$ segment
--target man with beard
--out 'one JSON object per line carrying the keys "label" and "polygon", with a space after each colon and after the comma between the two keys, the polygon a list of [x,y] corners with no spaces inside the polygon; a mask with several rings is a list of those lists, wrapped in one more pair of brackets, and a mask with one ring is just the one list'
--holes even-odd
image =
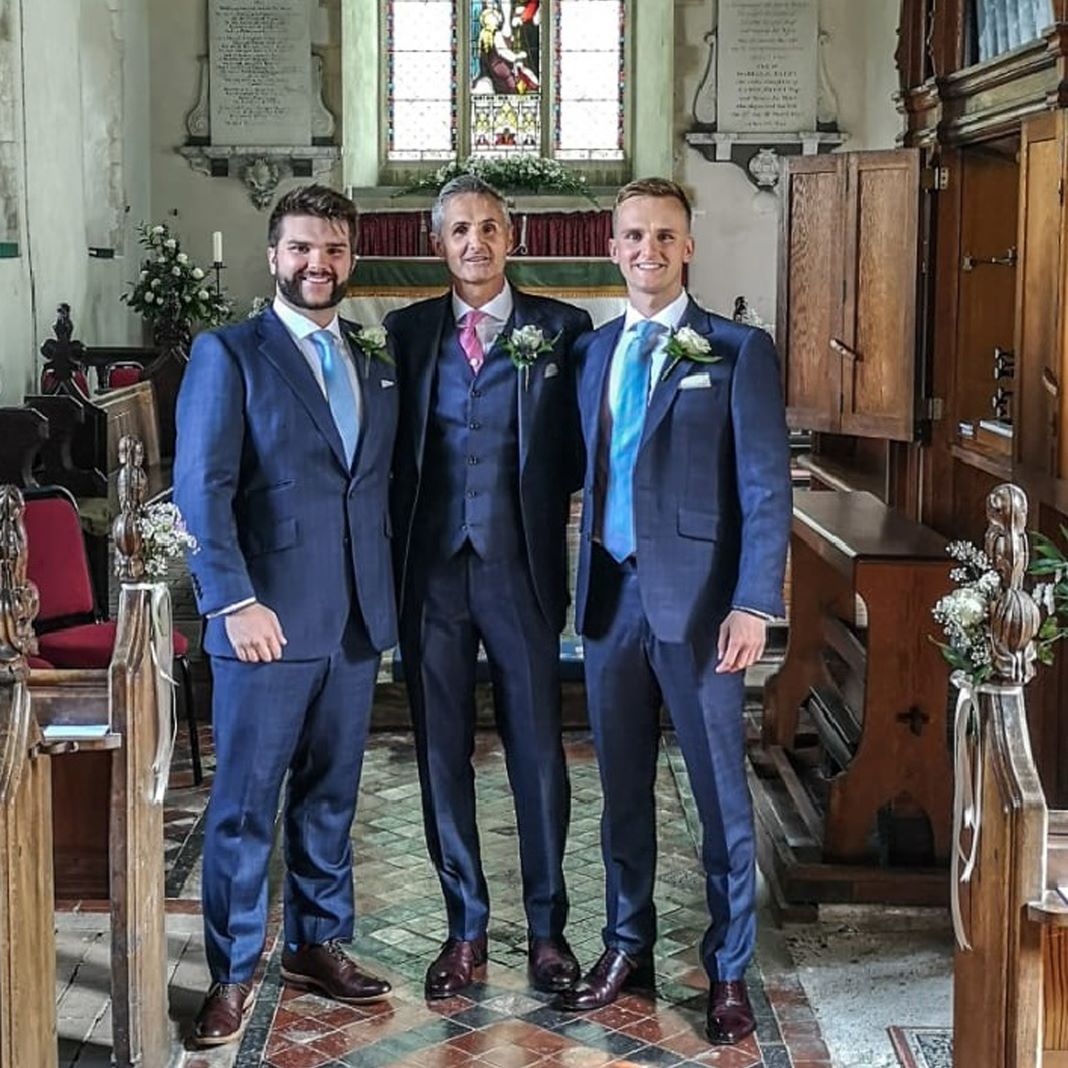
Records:
{"label": "man with beard", "polygon": [[253,319],[197,336],[179,397],[175,499],[200,548],[188,561],[200,611],[207,617],[204,645],[212,663],[216,772],[205,822],[202,889],[207,955],[213,982],[197,1021],[196,1040],[206,1047],[240,1039],[252,1007],[252,980],[265,940],[267,872],[281,785],[288,772],[284,819],[286,864],[284,980],[350,1005],[381,1000],[390,984],[363,973],[341,948],[354,934],[350,833],[380,653],[395,642],[396,625],[387,515],[389,469],[398,415],[393,369],[376,338],[337,316],[355,260],[356,206],[328,188],[310,185],[284,195],[269,218],[267,256],[277,286],[273,305]]}

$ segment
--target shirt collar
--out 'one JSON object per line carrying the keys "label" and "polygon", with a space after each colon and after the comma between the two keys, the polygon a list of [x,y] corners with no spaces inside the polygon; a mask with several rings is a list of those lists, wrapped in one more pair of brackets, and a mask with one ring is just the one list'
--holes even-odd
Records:
{"label": "shirt collar", "polygon": [[664,327],[669,331],[675,330],[683,319],[689,303],[689,295],[684,289],[677,298],[651,317],[646,317],[628,302],[625,314],[624,327],[624,333],[637,323],[641,322],[648,318]]}
{"label": "shirt collar", "polygon": [[340,341],[341,335],[339,318],[336,313],[331,321],[326,327],[322,327],[284,302],[281,298],[276,295],[272,306],[275,313],[293,336],[299,340],[304,341],[313,334],[324,329],[330,332]]}
{"label": "shirt collar", "polygon": [[[502,325],[507,322],[512,313],[514,305],[514,297],[509,282],[505,280],[504,286],[500,293],[478,309]],[[452,308],[455,322],[459,323],[465,314],[474,309],[461,299],[454,289],[452,293]]]}

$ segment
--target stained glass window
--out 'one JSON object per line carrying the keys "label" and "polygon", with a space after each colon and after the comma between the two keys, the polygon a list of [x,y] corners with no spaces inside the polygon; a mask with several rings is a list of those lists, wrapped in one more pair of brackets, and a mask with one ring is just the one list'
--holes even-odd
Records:
{"label": "stained glass window", "polygon": [[623,158],[623,71],[624,5],[616,0],[556,0],[555,51],[557,63],[555,109],[554,156],[566,160],[611,160]]}
{"label": "stained glass window", "polygon": [[610,161],[623,159],[624,0],[395,0],[387,6],[386,51],[388,58],[388,158],[393,162],[428,161],[467,155],[503,156],[527,153],[577,161]]}
{"label": "stained glass window", "polygon": [[451,158],[455,153],[456,135],[455,62],[456,16],[454,0],[395,0],[389,4],[387,28],[388,56],[388,123],[389,157],[394,160],[435,160]]}

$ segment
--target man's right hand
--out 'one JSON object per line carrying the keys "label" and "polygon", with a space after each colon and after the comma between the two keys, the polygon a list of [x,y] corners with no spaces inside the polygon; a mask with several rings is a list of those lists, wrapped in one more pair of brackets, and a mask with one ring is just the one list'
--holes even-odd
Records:
{"label": "man's right hand", "polygon": [[287,642],[276,614],[263,604],[255,603],[227,614],[224,618],[226,632],[239,660],[252,663],[267,662],[281,659],[283,647]]}

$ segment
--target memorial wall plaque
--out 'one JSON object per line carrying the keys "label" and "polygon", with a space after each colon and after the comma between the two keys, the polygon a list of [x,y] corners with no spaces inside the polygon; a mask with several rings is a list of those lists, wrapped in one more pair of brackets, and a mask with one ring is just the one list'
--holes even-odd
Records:
{"label": "memorial wall plaque", "polygon": [[717,100],[717,128],[720,132],[761,133],[812,131],[816,129],[818,50],[818,21],[817,0],[719,0]]}
{"label": "memorial wall plaque", "polygon": [[261,145],[284,146],[311,145],[311,55],[310,18],[307,0],[209,0],[211,141],[218,145]]}

